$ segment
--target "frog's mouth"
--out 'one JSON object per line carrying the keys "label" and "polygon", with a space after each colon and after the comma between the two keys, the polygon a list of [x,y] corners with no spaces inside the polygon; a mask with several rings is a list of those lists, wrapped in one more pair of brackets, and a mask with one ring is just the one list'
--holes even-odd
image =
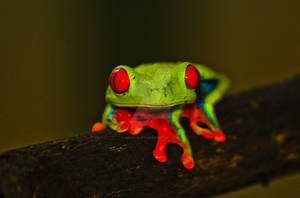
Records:
{"label": "frog's mouth", "polygon": [[114,109],[125,109],[133,113],[137,113],[143,115],[166,115],[170,113],[174,107],[159,107],[161,108],[155,107],[146,107],[136,106],[128,107],[130,106],[123,107],[117,106],[113,106]]}
{"label": "frog's mouth", "polygon": [[187,104],[193,103],[193,101],[186,101],[184,102],[180,102],[164,104],[159,104],[161,105],[155,104],[120,104],[112,103],[113,106],[119,107],[123,107],[138,108],[155,109],[171,108],[178,105]]}

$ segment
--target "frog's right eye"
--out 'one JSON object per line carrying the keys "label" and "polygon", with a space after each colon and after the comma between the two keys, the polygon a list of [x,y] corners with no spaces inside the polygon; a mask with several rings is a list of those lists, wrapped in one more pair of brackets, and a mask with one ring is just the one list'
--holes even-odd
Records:
{"label": "frog's right eye", "polygon": [[111,74],[110,79],[110,85],[113,90],[117,93],[122,93],[127,91],[129,87],[130,82],[129,77],[125,69],[121,68],[118,68]]}
{"label": "frog's right eye", "polygon": [[190,64],[186,67],[185,76],[185,80],[187,87],[193,89],[197,88],[198,85],[200,81],[200,74],[197,68],[194,66]]}

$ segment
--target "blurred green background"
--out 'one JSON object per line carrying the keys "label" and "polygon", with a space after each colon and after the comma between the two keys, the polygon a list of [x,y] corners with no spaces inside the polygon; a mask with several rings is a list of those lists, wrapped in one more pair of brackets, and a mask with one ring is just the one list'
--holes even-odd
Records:
{"label": "blurred green background", "polygon": [[[119,64],[135,65],[146,62],[169,61],[189,61],[206,64],[219,72],[227,74],[232,80],[231,93],[248,89],[254,86],[281,80],[300,72],[299,56],[300,48],[300,1],[296,0],[205,0],[194,0],[178,1],[174,0],[154,1],[118,1],[114,0],[96,1],[72,1],[54,0],[32,1],[13,1],[1,3],[1,60],[0,85],[1,89],[0,116],[1,131],[0,138],[0,151],[2,151],[48,140],[70,136],[80,133],[88,132],[94,122],[99,120],[104,106],[104,95],[109,74],[114,67]],[[286,197],[286,195],[300,195],[300,177],[296,176],[276,181],[269,189],[256,186],[220,197]]]}

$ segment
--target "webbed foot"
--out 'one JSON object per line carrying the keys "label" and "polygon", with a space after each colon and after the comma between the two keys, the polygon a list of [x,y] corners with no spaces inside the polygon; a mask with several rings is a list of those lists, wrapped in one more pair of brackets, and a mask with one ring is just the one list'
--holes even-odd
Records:
{"label": "webbed foot", "polygon": [[183,117],[185,117],[189,118],[190,122],[190,126],[194,132],[195,134],[200,135],[207,139],[213,139],[218,142],[223,142],[227,139],[226,138],[224,134],[221,130],[217,129],[209,118],[203,107],[198,108],[196,103],[192,103],[194,104],[187,104],[182,114]]}
{"label": "webbed foot", "polygon": [[183,153],[181,157],[181,161],[184,167],[188,169],[190,169],[194,167],[194,160],[191,154],[191,149],[189,144],[184,144],[180,138],[180,137],[177,130],[174,125],[171,124],[168,119],[151,119],[148,124],[148,126],[149,126],[157,131],[158,135],[156,146],[153,152],[154,157],[160,162],[165,162],[167,161],[167,157],[165,151],[167,142],[168,143],[174,143],[178,145],[183,149]]}

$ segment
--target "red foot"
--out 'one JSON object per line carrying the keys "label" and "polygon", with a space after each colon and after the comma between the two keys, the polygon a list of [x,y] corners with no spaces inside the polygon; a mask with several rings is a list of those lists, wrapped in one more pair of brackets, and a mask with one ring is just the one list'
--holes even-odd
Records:
{"label": "red foot", "polygon": [[188,154],[183,154],[181,159],[183,164],[186,169],[192,169],[194,166],[194,161],[192,157],[193,156],[186,155]]}
{"label": "red foot", "polygon": [[150,112],[147,110],[139,109],[133,113],[128,110],[124,109],[115,109],[113,117],[114,121],[118,122],[121,129],[128,129],[128,132],[133,135],[136,135],[141,132],[144,126],[148,126],[156,130],[158,134],[156,146],[153,151],[153,155],[157,161],[162,162],[167,162],[167,157],[165,152],[166,144],[169,143],[174,143],[178,145],[183,148],[184,152],[181,158],[181,160],[185,168],[190,169],[194,167],[194,161],[191,155],[187,155],[188,150],[187,146],[183,144],[180,138],[177,130],[174,125],[170,123],[169,118],[168,111],[164,112]]}
{"label": "red foot", "polygon": [[144,125],[143,123],[132,120],[128,128],[128,132],[133,135],[135,135],[139,134],[142,130],[144,126]]}
{"label": "red foot", "polygon": [[128,110],[124,109],[116,109],[113,113],[113,120],[117,122],[119,125],[119,127],[122,131],[128,129],[130,126],[130,120],[132,117],[132,112]]}
{"label": "red foot", "polygon": [[156,159],[157,160],[160,162],[166,162],[167,160],[167,158],[164,150],[162,151],[158,151],[160,150],[156,149],[153,151],[153,155]]}
{"label": "red foot", "polygon": [[104,129],[104,127],[102,123],[98,122],[97,122],[93,125],[92,130],[92,132],[100,131]]}
{"label": "red foot", "polygon": [[224,142],[226,139],[225,134],[224,136],[223,132],[219,131],[215,131],[213,132],[214,138],[215,140],[219,142]]}
{"label": "red foot", "polygon": [[[196,103],[191,103],[193,104],[188,104],[186,105],[182,114],[183,117],[186,117],[190,119],[190,123],[191,127],[196,134],[201,135],[205,138],[208,139],[214,139],[219,142],[224,142],[226,139],[225,135],[220,130],[216,130],[214,125],[212,123],[207,116],[205,110],[201,107],[202,108],[198,108]],[[205,129],[202,129],[196,126],[197,122],[201,122],[206,124],[206,125],[210,127],[211,131],[205,131]]]}
{"label": "red foot", "polygon": [[213,139],[214,138],[214,134],[210,132],[206,131],[202,131],[201,134],[204,138],[209,139]]}

